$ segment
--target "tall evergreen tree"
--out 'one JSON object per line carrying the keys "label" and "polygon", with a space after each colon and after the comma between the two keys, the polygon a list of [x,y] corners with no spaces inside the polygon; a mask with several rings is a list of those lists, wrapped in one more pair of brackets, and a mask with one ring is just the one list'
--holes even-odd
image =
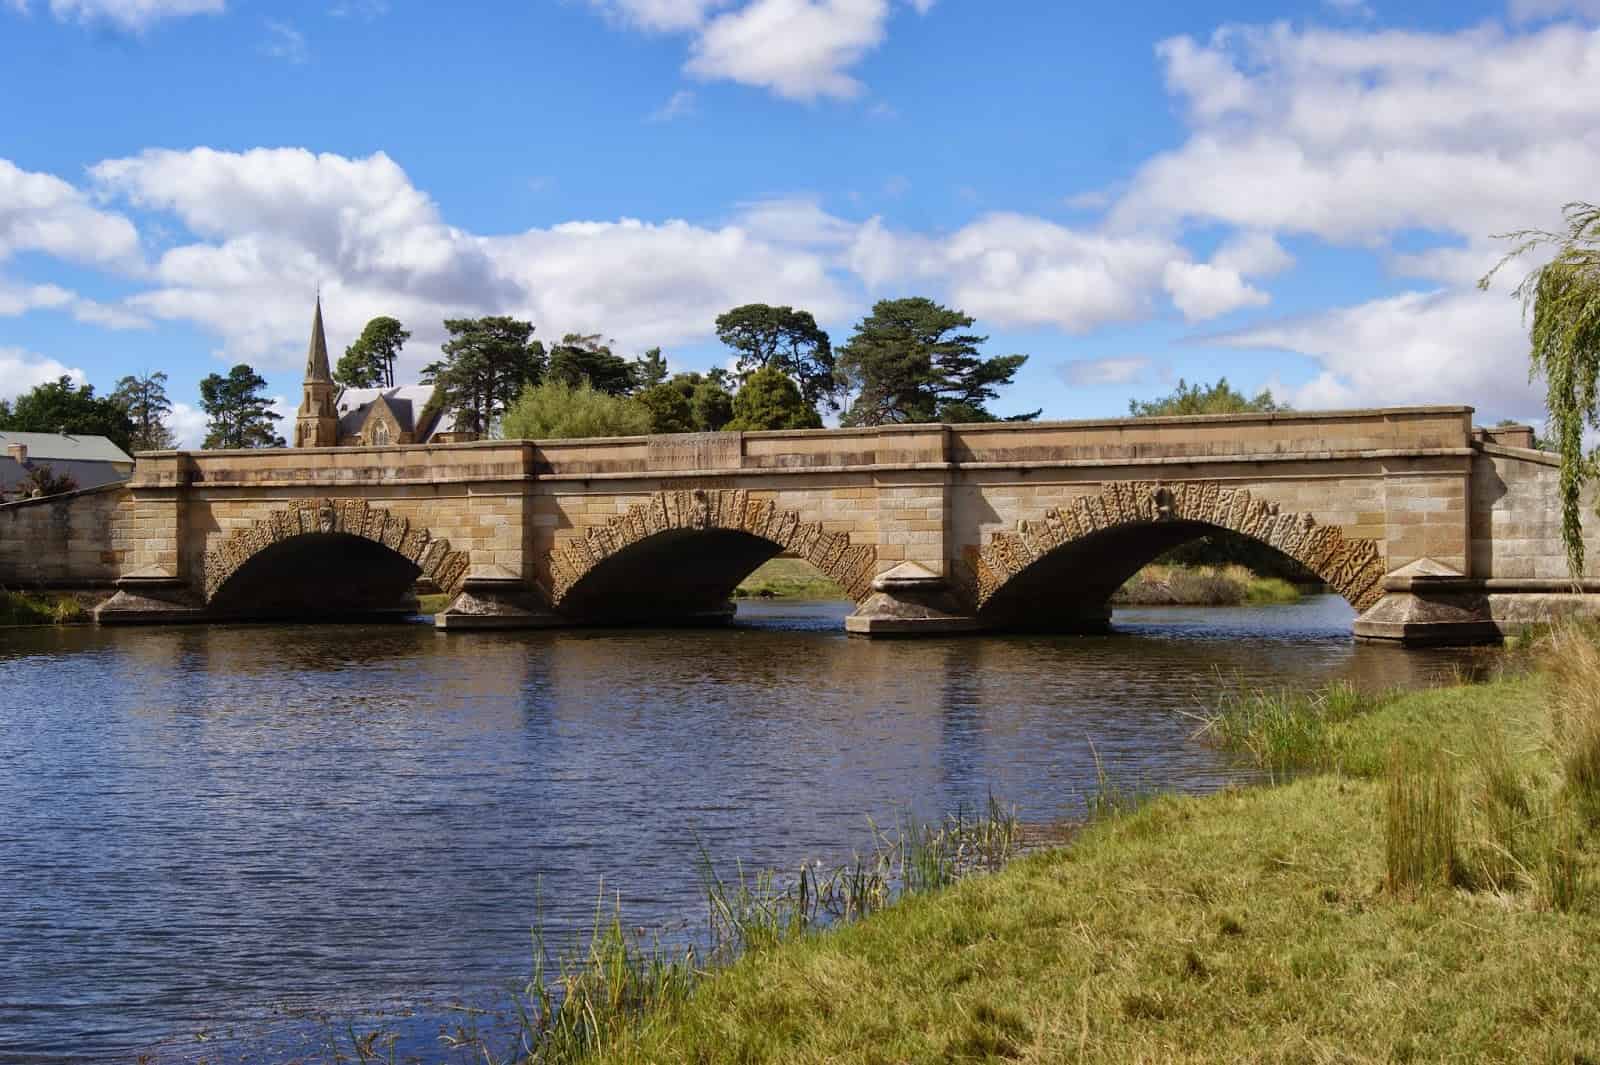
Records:
{"label": "tall evergreen tree", "polygon": [[[1009,384],[1028,356],[1024,354],[984,357],[978,351],[988,338],[965,332],[975,319],[921,297],[879,301],[839,352],[839,373],[860,392],[842,421],[847,425],[948,421],[996,421],[986,404],[998,396],[998,387]],[[1039,411],[1006,419],[1020,422],[1038,417]]]}
{"label": "tall evergreen tree", "polygon": [[133,425],[131,441],[133,452],[166,450],[175,446],[175,437],[166,421],[172,410],[172,405],[166,393],[167,373],[160,371],[139,376],[130,374],[120,379],[112,396],[126,410]]}
{"label": "tall evergreen tree", "polygon": [[600,335],[565,334],[560,344],[553,346],[550,352],[547,373],[550,378],[574,387],[587,383],[593,390],[610,395],[627,395],[639,387],[639,363],[631,363],[612,352],[610,346],[600,342]]}
{"label": "tall evergreen tree", "polygon": [[652,347],[634,360],[634,372],[638,387],[644,389],[665,383],[668,377],[668,366],[660,347]]}
{"label": "tall evergreen tree", "polygon": [[349,388],[393,387],[395,383],[394,366],[400,352],[411,335],[395,317],[379,316],[369,321],[356,341],[349,346],[334,368],[333,375],[337,384]]}
{"label": "tall evergreen tree", "polygon": [[835,371],[835,359],[829,335],[818,326],[811,313],[786,306],[748,304],[730,310],[716,318],[716,331],[720,341],[738,353],[737,368],[741,379],[759,368],[773,367],[791,377],[797,384],[806,405],[814,409],[825,403],[830,410],[837,410],[840,384]]}
{"label": "tall evergreen tree", "polygon": [[526,386],[539,383],[544,374],[545,354],[542,343],[532,339],[534,324],[500,315],[480,318],[446,320],[444,324],[451,337],[441,347],[445,358],[423,368],[422,381],[436,385],[434,404],[455,415],[457,429],[487,436],[504,412],[515,402]]}
{"label": "tall evergreen tree", "polygon": [[225,376],[214,373],[202,379],[199,385],[202,408],[208,416],[207,435],[202,446],[207,449],[230,449],[284,447],[286,442],[277,432],[274,424],[282,417],[271,410],[271,399],[265,395],[266,381],[247,364],[238,364]]}
{"label": "tall evergreen tree", "polygon": [[111,396],[97,397],[91,384],[77,386],[70,376],[63,375],[58,380],[41,384],[17,397],[6,413],[0,414],[0,429],[22,432],[58,433],[105,436],[126,452],[133,449],[134,424],[123,404]]}

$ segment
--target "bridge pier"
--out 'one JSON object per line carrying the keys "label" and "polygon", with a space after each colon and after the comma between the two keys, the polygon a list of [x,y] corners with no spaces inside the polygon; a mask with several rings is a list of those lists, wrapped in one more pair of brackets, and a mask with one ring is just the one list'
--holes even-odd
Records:
{"label": "bridge pier", "polygon": [[1353,623],[1353,634],[1362,641],[1400,643],[1409,646],[1457,646],[1494,643],[1531,627],[1571,617],[1600,617],[1600,581],[1543,579],[1471,579],[1424,559],[1387,577],[1382,599]]}
{"label": "bridge pier", "polygon": [[845,621],[846,631],[854,635],[903,637],[944,635],[979,631],[983,626],[974,614],[967,610],[960,596],[943,577],[916,562],[905,562],[872,579],[872,593]]}
{"label": "bridge pier", "polygon": [[446,610],[435,615],[434,624],[437,629],[450,631],[527,629],[564,626],[572,623],[545,607],[539,596],[527,586],[520,576],[502,567],[492,565],[472,568],[463,580],[461,589]]}
{"label": "bridge pier", "polygon": [[96,623],[110,625],[147,624],[178,624],[205,621],[208,617],[200,597],[186,582],[155,566],[121,576],[116,582],[116,593],[97,607],[94,613]]}

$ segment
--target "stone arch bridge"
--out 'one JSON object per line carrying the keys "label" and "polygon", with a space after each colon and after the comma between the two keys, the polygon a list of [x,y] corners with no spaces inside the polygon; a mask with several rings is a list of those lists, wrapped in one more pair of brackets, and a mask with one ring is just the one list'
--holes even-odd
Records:
{"label": "stone arch bridge", "polygon": [[858,604],[846,627],[872,636],[1025,628],[1075,630],[1105,625],[1111,593],[1161,552],[1217,529],[1262,542],[1311,569],[1355,608],[1357,636],[1424,642],[1491,640],[1511,626],[1600,603],[1600,584],[1569,579],[1559,533],[1556,466],[1523,429],[1473,430],[1470,407],[1436,407],[1036,424],[936,425],[566,441],[495,441],[444,445],[141,454],[130,483],[0,506],[0,586],[116,587],[97,615],[101,623],[366,616],[412,610],[419,580],[454,596],[435,623],[449,629],[701,621],[728,617],[732,588],[763,561],[782,552],[808,559]]}

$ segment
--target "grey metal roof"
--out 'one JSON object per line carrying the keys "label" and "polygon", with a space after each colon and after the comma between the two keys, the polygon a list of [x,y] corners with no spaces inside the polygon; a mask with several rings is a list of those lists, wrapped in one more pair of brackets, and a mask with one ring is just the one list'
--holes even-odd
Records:
{"label": "grey metal roof", "polygon": [[[368,409],[380,396],[384,398],[404,432],[416,432],[416,421],[434,393],[435,386],[427,384],[414,384],[383,388],[347,388],[340,393],[336,401],[341,436],[351,436],[359,433],[366,418]],[[429,427],[426,436],[429,440],[438,433],[451,431],[455,417],[448,413],[441,416],[435,425]]]}
{"label": "grey metal roof", "polygon": [[[100,461],[53,460],[37,459],[30,455],[29,464],[34,467],[48,467],[54,475],[71,477],[78,489],[87,489],[127,479],[132,470],[119,468],[116,464]],[[0,452],[0,497],[15,496],[29,477],[30,471]]]}
{"label": "grey metal roof", "polygon": [[26,446],[29,459],[67,461],[119,463],[131,466],[135,460],[105,436],[0,431],[0,454],[4,453],[9,444],[18,443]]}

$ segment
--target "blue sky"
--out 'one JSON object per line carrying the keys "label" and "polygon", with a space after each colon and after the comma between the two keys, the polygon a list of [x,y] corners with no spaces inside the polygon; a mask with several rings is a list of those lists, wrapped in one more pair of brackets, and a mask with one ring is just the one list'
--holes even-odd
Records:
{"label": "blue sky", "polygon": [[974,315],[993,352],[1032,356],[999,408],[1065,418],[1113,415],[1185,377],[1272,388],[1302,407],[1466,401],[1485,419],[1542,417],[1515,302],[1472,286],[1499,254],[1491,232],[1557,222],[1560,203],[1600,196],[1600,0],[1513,0],[1507,4],[1311,0],[1297,5],[1126,2],[1096,7],[1014,0],[554,0],[451,6],[378,0],[0,0],[0,397],[68,371],[107,389],[124,372],[167,370],[184,439],[198,442],[197,380],[245,360],[294,401],[314,289],[321,283],[332,346],[341,351],[370,315],[392,313],[414,331],[402,374],[434,357],[443,317],[506,312],[531,318],[547,342],[569,331],[611,336],[629,354],[659,343],[677,369],[725,362],[711,330],[717,312],[753,300],[809,307],[840,343],[876,298],[925,294]]}

